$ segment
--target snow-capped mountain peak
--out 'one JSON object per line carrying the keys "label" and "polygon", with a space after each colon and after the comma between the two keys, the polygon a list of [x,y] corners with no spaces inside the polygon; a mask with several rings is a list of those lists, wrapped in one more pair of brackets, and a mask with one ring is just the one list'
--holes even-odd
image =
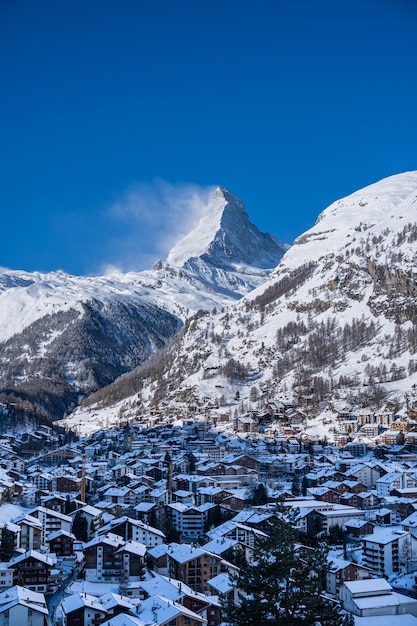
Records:
{"label": "snow-capped mountain peak", "polygon": [[37,394],[42,397],[37,408],[48,417],[62,415],[79,397],[105,385],[146,360],[152,352],[173,337],[187,318],[200,310],[208,311],[237,300],[262,283],[279,261],[285,250],[273,237],[261,233],[249,222],[243,203],[226,189],[219,187],[212,195],[196,228],[174,248],[167,263],[157,263],[153,270],[126,273],[112,272],[102,276],[70,276],[62,272],[34,273],[0,269],[0,391],[6,391],[15,398],[25,398],[29,388],[34,407],[38,405]]}
{"label": "snow-capped mountain peak", "polygon": [[247,265],[261,269],[271,269],[276,266],[279,260],[289,246],[276,240],[272,235],[260,232],[249,220],[244,204],[234,194],[224,187],[217,187],[213,193],[196,227],[178,242],[172,249],[168,256],[167,263],[172,266],[190,268],[195,268],[195,259],[200,259],[214,266],[226,269],[236,269],[241,266]]}
{"label": "snow-capped mountain peak", "polygon": [[[314,226],[299,237],[274,271],[260,286],[233,305],[208,315],[201,315],[181,331],[180,340],[168,348],[159,362],[158,379],[165,381],[164,402],[182,403],[192,397],[196,406],[204,406],[208,399],[214,402],[222,414],[256,409],[260,397],[290,398],[312,417],[305,435],[317,434],[328,423],[326,434],[341,441],[354,434],[359,424],[352,421],[348,431],[338,432],[337,405],[349,406],[354,416],[363,410],[387,411],[393,415],[405,415],[409,393],[417,388],[417,285],[415,268],[417,261],[417,172],[409,172],[384,179],[335,202],[324,210]],[[141,379],[150,377],[140,393],[150,407],[159,399],[152,376],[144,371],[136,375]],[[120,405],[112,409],[109,404],[106,416],[121,411]],[[85,412],[76,416],[79,422],[89,417]],[[367,433],[361,433],[362,441],[369,441]],[[130,409],[126,402],[126,416]]]}

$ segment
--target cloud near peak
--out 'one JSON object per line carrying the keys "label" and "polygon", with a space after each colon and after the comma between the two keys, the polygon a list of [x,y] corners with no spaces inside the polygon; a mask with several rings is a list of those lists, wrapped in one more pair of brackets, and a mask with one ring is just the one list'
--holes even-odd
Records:
{"label": "cloud near peak", "polygon": [[111,258],[109,264],[120,268],[124,271],[150,269],[157,259],[165,260],[174,244],[196,226],[206,206],[215,186],[204,186],[188,183],[172,184],[162,180],[156,180],[152,184],[138,183],[131,186],[107,209],[106,214],[114,223],[117,233],[111,240]]}

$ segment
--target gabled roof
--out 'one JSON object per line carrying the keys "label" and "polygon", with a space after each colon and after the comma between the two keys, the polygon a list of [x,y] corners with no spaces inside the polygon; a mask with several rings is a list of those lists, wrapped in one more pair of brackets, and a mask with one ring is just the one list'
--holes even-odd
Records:
{"label": "gabled roof", "polygon": [[35,550],[30,550],[22,554],[15,557],[9,561],[9,566],[12,567],[17,564],[29,558],[34,558],[34,559],[42,562],[46,565],[52,567],[55,565],[55,561],[52,557],[42,553]]}
{"label": "gabled roof", "polygon": [[65,615],[67,615],[81,608],[89,608],[95,611],[98,611],[103,613],[107,613],[107,609],[100,603],[98,598],[89,594],[83,592],[79,592],[65,598],[62,603],[62,609]]}
{"label": "gabled roof", "polygon": [[22,587],[17,585],[0,593],[0,614],[20,604],[32,610],[37,611],[48,616],[48,611],[45,599],[44,594],[32,591],[24,587]]}
{"label": "gabled roof", "polygon": [[112,533],[108,533],[105,535],[101,535],[92,539],[91,541],[84,545],[84,549],[92,547],[96,545],[104,544],[109,545],[117,549],[122,546],[126,541],[118,535]]}
{"label": "gabled roof", "polygon": [[128,552],[135,555],[143,557],[145,556],[147,549],[145,545],[141,543],[134,541],[130,540],[126,542],[116,552]]}
{"label": "gabled roof", "polygon": [[47,541],[52,541],[60,536],[64,536],[71,539],[75,541],[76,539],[75,535],[71,533],[61,529],[59,530],[54,532],[49,535],[48,534]]}

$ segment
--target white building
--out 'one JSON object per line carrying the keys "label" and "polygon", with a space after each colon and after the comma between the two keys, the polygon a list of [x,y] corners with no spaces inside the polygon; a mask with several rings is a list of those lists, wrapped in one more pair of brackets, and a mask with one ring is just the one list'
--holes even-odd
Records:
{"label": "white building", "polygon": [[[343,608],[357,616],[362,617],[381,616],[388,615],[393,616],[409,614],[417,616],[417,600],[413,598],[394,592],[390,584],[385,579],[380,578],[357,581],[344,582],[339,591],[339,599],[341,600]],[[392,621],[393,626],[397,621]]]}
{"label": "white building", "polygon": [[395,489],[402,489],[406,488],[415,487],[416,481],[413,477],[409,475],[404,472],[390,472],[377,480],[376,483],[377,495],[381,498],[386,497],[391,495],[391,491]]}
{"label": "white building", "polygon": [[0,593],[0,626],[19,625],[44,626],[48,614],[48,610],[43,593],[35,592],[20,586],[15,586]]}
{"label": "white building", "polygon": [[389,527],[375,528],[374,533],[363,537],[363,563],[373,571],[373,573],[379,576],[389,576],[394,573],[409,569],[409,566],[415,558],[416,550],[416,539],[408,532],[396,526],[387,526]]}
{"label": "white building", "polygon": [[41,544],[46,545],[48,536],[52,533],[59,530],[63,530],[67,532],[71,532],[72,521],[72,517],[44,507],[39,506],[29,512],[30,515],[37,518],[42,523],[41,540]]}

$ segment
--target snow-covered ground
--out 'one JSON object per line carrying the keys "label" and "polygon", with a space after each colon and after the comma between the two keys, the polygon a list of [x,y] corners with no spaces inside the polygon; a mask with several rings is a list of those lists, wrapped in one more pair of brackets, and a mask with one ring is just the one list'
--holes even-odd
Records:
{"label": "snow-covered ground", "polygon": [[19,515],[27,513],[31,509],[23,507],[19,505],[8,503],[0,504],[0,525],[4,524],[19,516]]}

